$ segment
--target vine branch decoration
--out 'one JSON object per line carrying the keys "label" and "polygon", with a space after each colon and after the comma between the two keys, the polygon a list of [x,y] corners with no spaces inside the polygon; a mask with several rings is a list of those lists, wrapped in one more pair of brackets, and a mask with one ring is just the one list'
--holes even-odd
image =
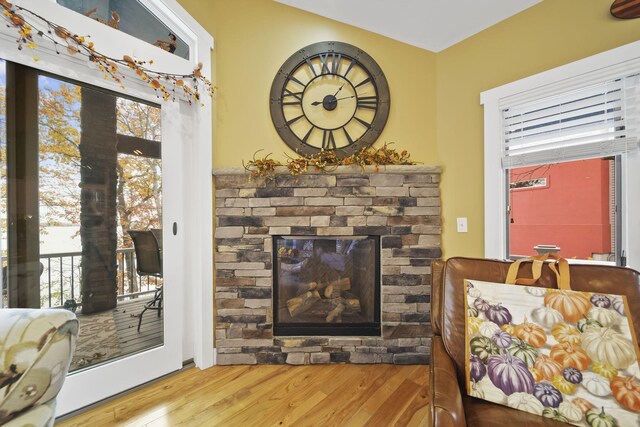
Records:
{"label": "vine branch decoration", "polygon": [[[410,159],[410,154],[405,150],[400,152],[388,146],[394,143],[386,143],[378,149],[372,147],[364,148],[351,156],[340,159],[333,150],[322,150],[312,155],[293,157],[288,156],[286,167],[291,175],[301,175],[313,171],[330,172],[339,166],[358,165],[364,173],[366,166],[375,166],[376,173],[382,165],[413,165],[418,164]],[[253,155],[253,159],[242,163],[245,170],[250,173],[252,178],[263,178],[272,179],[276,173],[276,167],[285,166],[282,162],[269,158],[271,154],[261,157],[256,157],[261,150],[257,150]]]}
{"label": "vine branch decoration", "polygon": [[[0,0],[0,10],[8,28],[15,28],[19,36],[16,40],[18,50],[29,49],[37,49],[36,37],[53,43],[56,53],[60,55],[60,49],[65,49],[70,55],[80,55],[85,57],[103,73],[105,79],[115,81],[124,89],[123,81],[126,77],[119,67],[123,66],[134,70],[137,76],[152,87],[157,95],[165,100],[176,100],[176,91],[182,91],[191,105],[194,100],[204,106],[200,101],[203,92],[211,96],[215,89],[211,82],[201,73],[202,67],[202,62],[189,74],[180,74],[154,71],[145,66],[153,64],[153,60],[145,61],[136,59],[128,55],[124,55],[121,59],[111,57],[96,50],[93,42],[87,40],[90,36],[83,36],[76,34],[61,26],[26,8],[12,4],[5,0]],[[34,53],[33,57],[36,62],[40,60]]]}

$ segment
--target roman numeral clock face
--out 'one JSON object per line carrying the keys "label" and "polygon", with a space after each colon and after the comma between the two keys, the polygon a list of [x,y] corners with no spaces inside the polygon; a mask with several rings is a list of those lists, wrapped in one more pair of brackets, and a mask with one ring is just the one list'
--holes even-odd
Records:
{"label": "roman numeral clock face", "polygon": [[275,128],[285,143],[298,153],[304,155],[314,154],[322,149],[335,150],[338,157],[343,158],[373,144],[383,130],[389,114],[390,100],[388,84],[382,70],[372,58],[357,47],[342,42],[320,42],[303,48],[286,61],[276,75],[271,88],[270,111]]}

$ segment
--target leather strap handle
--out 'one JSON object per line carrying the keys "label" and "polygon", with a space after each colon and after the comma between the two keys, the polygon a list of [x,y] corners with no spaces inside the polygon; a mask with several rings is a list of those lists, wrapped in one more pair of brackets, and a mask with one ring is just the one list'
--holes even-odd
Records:
{"label": "leather strap handle", "polygon": [[570,283],[570,274],[569,265],[567,260],[563,258],[558,258],[555,262],[550,264],[550,269],[555,273],[557,280],[558,288],[562,290],[571,290]]}
{"label": "leather strap handle", "polygon": [[[535,256],[519,259],[510,265],[505,283],[509,284],[530,285],[534,284],[540,279],[543,263],[549,259],[556,260],[550,264],[550,268],[556,276],[557,280],[558,288],[562,290],[570,290],[570,278],[569,265],[567,260],[554,254],[547,254],[543,255]],[[517,278],[519,268],[522,262],[532,262],[532,278]]]}
{"label": "leather strap handle", "polygon": [[[505,283],[510,284],[531,285],[537,282],[541,275],[543,261],[535,259],[535,256],[530,258],[524,258],[516,260],[509,268],[507,276]],[[532,269],[532,277],[530,278],[517,277],[520,265],[524,262],[529,262],[529,261],[533,262]]]}

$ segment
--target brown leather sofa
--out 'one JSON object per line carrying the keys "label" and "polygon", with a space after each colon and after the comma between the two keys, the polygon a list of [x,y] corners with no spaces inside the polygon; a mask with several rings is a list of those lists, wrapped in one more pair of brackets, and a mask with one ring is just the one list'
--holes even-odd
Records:
{"label": "brown leather sofa", "polygon": [[[430,409],[431,425],[436,427],[447,426],[507,426],[514,425],[526,427],[539,426],[566,426],[566,424],[467,396],[464,384],[465,378],[465,341],[464,297],[466,293],[465,279],[498,282],[505,281],[510,262],[484,259],[461,258],[457,257],[442,261],[435,261],[432,265],[432,321],[433,337],[430,373],[432,405]],[[640,330],[640,280],[640,273],[629,268],[590,265],[572,265],[570,269],[571,287],[575,290],[623,295],[627,296],[636,335]],[[555,274],[545,265],[538,285],[547,288],[557,288]],[[521,265],[518,277],[531,277],[531,262]]]}

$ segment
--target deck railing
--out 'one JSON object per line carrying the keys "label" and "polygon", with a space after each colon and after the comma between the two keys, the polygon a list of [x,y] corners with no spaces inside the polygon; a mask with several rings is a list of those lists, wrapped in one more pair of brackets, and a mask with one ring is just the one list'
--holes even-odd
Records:
{"label": "deck railing", "polygon": [[[62,307],[66,301],[74,301],[79,307],[81,303],[82,252],[65,252],[61,253],[41,254],[40,259],[41,266],[40,283],[40,293],[41,307]],[[146,294],[155,292],[155,287],[162,284],[162,278],[146,276],[139,276],[136,271],[135,264],[135,252],[133,248],[121,248],[116,250],[117,266],[117,297],[119,301],[131,299]],[[3,265],[6,265],[6,258],[2,257]]]}

